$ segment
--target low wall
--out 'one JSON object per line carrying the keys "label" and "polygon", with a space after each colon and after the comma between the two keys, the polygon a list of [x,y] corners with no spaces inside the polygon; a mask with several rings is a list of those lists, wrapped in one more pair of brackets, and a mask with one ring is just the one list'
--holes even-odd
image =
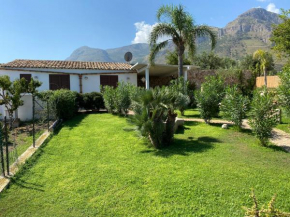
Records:
{"label": "low wall", "polygon": [[[280,82],[280,78],[277,76],[267,76],[267,87],[270,88],[277,88],[279,86]],[[264,86],[265,84],[264,80],[264,76],[260,76],[262,77],[257,77],[256,80],[256,87],[259,87],[257,88]]]}

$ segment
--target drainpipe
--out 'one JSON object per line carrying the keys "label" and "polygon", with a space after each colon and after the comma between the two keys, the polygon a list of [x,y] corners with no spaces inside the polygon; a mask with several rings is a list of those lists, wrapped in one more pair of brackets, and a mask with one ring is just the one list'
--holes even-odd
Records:
{"label": "drainpipe", "polygon": [[82,84],[82,76],[83,75],[79,74],[79,83],[80,93],[84,92],[83,91]]}

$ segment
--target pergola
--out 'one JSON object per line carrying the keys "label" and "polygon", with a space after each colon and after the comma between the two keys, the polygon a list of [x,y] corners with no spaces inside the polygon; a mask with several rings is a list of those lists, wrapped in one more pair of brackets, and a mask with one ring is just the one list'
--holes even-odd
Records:
{"label": "pergola", "polygon": [[[131,69],[133,69],[137,71],[138,75],[145,75],[145,83],[146,89],[149,89],[150,87],[150,81],[149,76],[156,76],[165,77],[167,76],[178,75],[178,65],[174,65],[158,64],[152,65],[141,63],[135,63],[137,64],[133,65]],[[192,69],[196,69],[199,68],[193,65],[184,65],[183,68],[184,75],[184,79],[187,80],[187,74],[188,70]]]}

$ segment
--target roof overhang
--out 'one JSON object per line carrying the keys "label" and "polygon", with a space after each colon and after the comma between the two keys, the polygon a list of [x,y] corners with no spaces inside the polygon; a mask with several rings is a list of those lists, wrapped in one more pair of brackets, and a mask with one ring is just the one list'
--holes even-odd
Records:
{"label": "roof overhang", "polygon": [[[172,65],[160,64],[150,65],[142,63],[137,63],[131,67],[131,70],[136,70],[138,74],[143,75],[145,74],[146,69],[149,69],[149,72],[150,76],[169,76],[174,75],[178,73],[178,65]],[[192,65],[184,65],[183,67],[184,71],[187,71],[192,69],[196,69],[199,67]]]}

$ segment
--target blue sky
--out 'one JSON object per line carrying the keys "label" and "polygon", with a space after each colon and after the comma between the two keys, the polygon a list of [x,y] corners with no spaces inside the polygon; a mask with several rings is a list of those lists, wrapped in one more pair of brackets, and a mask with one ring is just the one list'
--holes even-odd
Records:
{"label": "blue sky", "polygon": [[118,47],[145,41],[152,27],[156,22],[156,12],[159,7],[164,4],[183,4],[186,8],[193,16],[197,24],[207,24],[212,26],[223,27],[229,22],[236,18],[240,14],[254,7],[261,7],[273,11],[278,12],[279,8],[290,9],[290,0],[192,0],[181,0],[177,1],[173,0],[147,0],[143,1],[133,0],[0,0],[0,63],[4,63],[16,59],[47,59],[62,60],[66,58],[77,48],[84,45],[96,48],[106,49]]}

